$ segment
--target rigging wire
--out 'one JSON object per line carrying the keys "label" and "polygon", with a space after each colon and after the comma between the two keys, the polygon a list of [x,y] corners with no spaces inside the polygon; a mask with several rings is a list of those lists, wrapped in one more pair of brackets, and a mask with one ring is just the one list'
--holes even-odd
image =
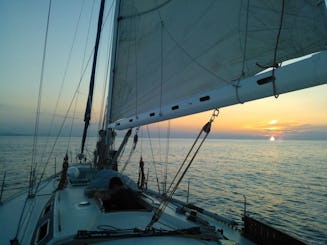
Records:
{"label": "rigging wire", "polygon": [[[101,35],[103,28],[103,20],[105,4],[105,0],[101,0],[98,19],[97,26],[96,38],[95,42],[93,58],[92,69],[90,79],[88,97],[85,110],[84,117],[84,126],[81,144],[81,147],[80,156],[82,156],[84,151],[86,138],[87,136],[87,132],[90,124],[92,111],[93,103],[94,90],[96,73],[97,71],[98,53],[100,42]],[[111,8],[113,5],[112,3]]]}
{"label": "rigging wire", "polygon": [[37,187],[35,191],[35,193],[37,192],[40,184],[43,178],[45,171],[46,168],[54,151],[56,145],[61,135],[65,124],[74,101],[76,97],[79,92],[80,86],[87,69],[88,65],[89,64],[92,57],[92,54],[90,55],[84,70],[80,78],[79,82],[75,91],[72,98],[67,110],[64,116],[64,118],[60,126],[56,137],[51,149],[47,160],[46,163],[43,168]]}
{"label": "rigging wire", "polygon": [[90,124],[92,108],[93,103],[94,87],[95,82],[96,70],[98,58],[98,53],[101,35],[103,19],[103,16],[105,4],[105,0],[101,0],[98,19],[97,26],[97,30],[95,44],[95,49],[93,56],[92,69],[90,79],[88,97],[85,110],[84,117],[84,127],[81,145],[81,150],[80,155],[82,155],[84,151],[86,137],[87,135],[87,131]]}
{"label": "rigging wire", "polygon": [[152,144],[151,139],[150,133],[148,125],[146,126],[147,130],[148,136],[150,147],[151,152],[153,161],[152,162],[154,167],[156,180],[157,184],[158,191],[160,194],[160,188],[159,181],[158,177],[157,170],[155,162],[155,158],[154,157]]}
{"label": "rigging wire", "polygon": [[[57,99],[57,101],[54,114],[56,113],[57,108],[60,98],[62,94],[63,86],[66,79],[67,74],[70,62],[71,62],[72,52],[74,45],[75,47],[76,36],[77,38],[77,33],[80,23],[82,13],[84,6],[85,0],[84,0],[82,5],[81,8],[77,23],[76,25],[72,43],[69,53],[67,63],[65,69],[64,74],[61,85],[59,95]],[[70,130],[68,143],[67,150],[67,152],[70,145],[72,133],[72,131],[75,115],[77,104],[78,97],[76,97],[75,104],[72,121]]]}
{"label": "rigging wire", "polygon": [[[79,92],[80,87],[85,74],[89,65],[94,51],[94,46],[90,55],[83,70],[76,88],[71,100],[71,101],[64,116],[64,118],[59,128],[58,132],[51,149],[47,160],[44,166],[35,191],[36,194],[38,190],[41,182],[44,176],[46,168],[50,161],[50,159],[54,151],[56,145],[62,133],[63,129],[64,126],[68,117],[68,115],[72,107],[74,101],[76,97]],[[109,11],[103,24],[101,29],[102,31],[104,24],[105,26],[106,21],[113,6],[113,2],[109,9]]]}
{"label": "rigging wire", "polygon": [[[107,87],[109,83],[109,76],[108,78],[109,72],[110,62],[110,58],[112,55],[112,53],[113,39],[109,37],[112,35],[110,31],[108,31],[108,38],[107,55],[107,59],[105,73],[105,85],[103,91],[101,106],[99,121],[98,130],[103,129],[104,129],[105,119],[105,101],[107,89]],[[106,23],[108,17],[110,13],[114,11],[113,6],[114,1],[112,1],[112,3],[110,7],[104,23]],[[111,18],[109,23],[108,25],[110,28],[113,24],[113,18]]]}
{"label": "rigging wire", "polygon": [[106,64],[104,84],[103,92],[101,102],[101,106],[98,125],[98,132],[100,129],[104,129],[104,124],[105,118],[104,114],[105,100],[107,88],[109,82],[108,78],[110,62],[111,52],[111,43],[109,43],[107,47],[107,55],[106,60],[107,60]]}
{"label": "rigging wire", "polygon": [[[48,136],[44,145],[44,149],[41,158],[40,162],[43,162],[44,157],[46,153],[46,149],[48,148],[49,143],[49,139],[52,133],[53,128],[56,115],[59,103],[60,100],[62,95],[63,89],[66,79],[66,78],[72,55],[73,48],[75,45],[76,38],[77,36],[77,32],[80,24],[81,16],[84,6],[85,0],[84,0],[81,6],[81,7],[78,18],[73,37],[73,39],[68,56],[63,76],[58,95],[50,123],[49,131],[48,132]],[[34,171],[36,171],[37,167],[37,166],[38,165],[34,166]],[[68,146],[69,146],[71,138],[70,136],[69,139]]]}
{"label": "rigging wire", "polygon": [[[146,232],[151,230],[154,223],[156,223],[160,218],[168,204],[178,187],[184,177],[191,165],[199,151],[202,145],[210,132],[211,126],[212,123],[219,113],[219,109],[215,109],[210,119],[203,127],[197,137],[195,141],[184,160],[176,174],[167,192],[168,195],[163,198],[158,209],[155,212],[145,230]],[[204,136],[200,142],[193,155],[186,166],[182,172],[182,170],[190,154],[193,150],[194,146],[196,145],[202,134],[204,132]],[[176,180],[177,180],[174,186],[173,185],[175,181]]]}
{"label": "rigging wire", "polygon": [[45,62],[47,46],[47,42],[48,36],[50,17],[51,9],[51,0],[50,0],[49,5],[45,35],[43,50],[43,54],[42,61],[40,79],[38,97],[36,115],[36,119],[34,133],[33,141],[32,156],[32,161],[31,163],[33,167],[34,171],[33,170],[29,189],[29,196],[32,195],[34,182],[35,182],[35,170],[37,165],[36,158],[36,152],[38,136],[39,125],[42,96],[42,92],[44,76]]}
{"label": "rigging wire", "polygon": [[68,152],[68,148],[69,150],[72,134],[72,133],[74,122],[75,117],[76,113],[77,103],[78,105],[77,101],[78,103],[78,97],[77,95],[75,102],[73,114],[72,119],[71,125],[69,133],[69,137],[68,141],[67,150]]}
{"label": "rigging wire", "polygon": [[87,46],[89,38],[90,29],[93,17],[93,13],[95,2],[95,0],[93,0],[92,6],[91,8],[91,12],[88,24],[87,34],[86,37],[86,41],[85,43],[83,55],[81,69],[81,74],[82,76],[84,64],[85,62]]}
{"label": "rigging wire", "polygon": [[167,189],[167,184],[168,164],[169,149],[170,145],[170,128],[171,130],[170,120],[168,120],[167,131],[166,140],[167,138],[166,145],[165,162],[165,167],[164,180],[164,184],[163,191],[165,194],[167,190],[166,187]]}
{"label": "rigging wire", "polygon": [[59,128],[58,132],[51,149],[47,160],[44,166],[40,176],[39,181],[35,190],[35,194],[37,192],[41,182],[45,173],[46,168],[50,161],[50,159],[54,151],[54,150],[59,138],[60,137],[65,124],[74,101],[79,92],[80,87],[85,74],[89,64],[92,57],[93,51],[94,53],[94,47],[93,50],[88,59],[85,67],[81,75],[78,83],[67,110],[64,116],[64,118]]}
{"label": "rigging wire", "polygon": [[[36,156],[36,150],[38,134],[38,131],[40,115],[41,99],[43,83],[44,73],[45,61],[47,46],[47,42],[49,26],[51,9],[51,0],[49,0],[49,5],[48,9],[47,22],[45,34],[43,53],[41,71],[39,88],[39,92],[37,105],[36,118],[34,135],[33,142],[31,169],[33,169],[33,164],[36,164],[35,160]],[[21,228],[23,218],[27,204],[28,200],[32,197],[33,186],[34,184],[33,177],[35,180],[35,173],[32,172],[30,178],[31,179],[30,183],[27,197],[25,199],[24,205],[19,219],[15,236],[13,240],[18,242],[17,238]]]}

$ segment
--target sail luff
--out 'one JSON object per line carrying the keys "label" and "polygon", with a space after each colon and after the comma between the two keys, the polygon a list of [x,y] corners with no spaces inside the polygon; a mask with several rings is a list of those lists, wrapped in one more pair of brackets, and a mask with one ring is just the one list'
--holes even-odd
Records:
{"label": "sail luff", "polygon": [[111,63],[109,79],[108,95],[107,100],[106,121],[106,125],[108,125],[111,121],[110,115],[111,115],[112,96],[114,83],[114,78],[115,64],[117,52],[118,33],[118,22],[119,22],[118,18],[119,16],[120,0],[116,0],[115,5],[114,17],[113,22],[113,32],[112,41],[111,54],[111,58],[110,65]]}
{"label": "sail luff", "polygon": [[[228,85],[222,88],[208,91],[191,98],[174,103],[159,109],[146,112],[133,117],[123,118],[109,125],[108,127],[121,130],[170,119],[197,113],[216,108],[220,108],[263,98],[274,95],[273,85],[271,81],[272,70],[269,70],[252,77],[241,80],[238,86]],[[327,83],[327,71],[326,67],[327,61],[327,51],[323,51],[312,55],[304,59],[281,67],[275,70],[275,84],[277,93],[281,94]]]}

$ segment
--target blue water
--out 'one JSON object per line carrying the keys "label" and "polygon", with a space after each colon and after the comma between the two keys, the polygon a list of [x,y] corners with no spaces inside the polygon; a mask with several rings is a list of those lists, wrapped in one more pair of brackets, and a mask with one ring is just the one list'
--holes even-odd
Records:
{"label": "blue water", "polygon": [[[241,222],[241,215],[243,211],[243,195],[247,196],[247,212],[256,218],[277,228],[310,244],[327,244],[327,141],[276,141],[272,142],[261,140],[224,140],[208,139],[204,144],[185,177],[176,195],[180,200],[186,200],[187,186],[188,182],[190,188],[189,201],[219,214]],[[149,172],[149,187],[158,190],[155,174],[156,168],[159,181],[159,188],[163,189],[164,175],[166,168],[168,184],[193,143],[192,139],[169,139],[168,164],[165,163],[167,158],[166,140],[152,139],[150,144],[149,139],[142,139],[139,143],[125,172],[136,180],[137,176],[139,159],[142,153],[145,164],[146,173]],[[0,141],[0,181],[6,171],[5,189],[3,199],[27,187],[31,158],[33,137],[7,137],[1,136]],[[59,140],[52,154],[46,169],[46,175],[50,175],[60,170],[63,154],[68,150],[72,162],[80,144],[80,138],[72,138],[70,145],[67,144],[67,137]],[[38,142],[38,166],[43,168],[44,162],[48,161],[48,154],[42,154],[52,152],[51,147],[45,147],[47,139],[41,137]],[[91,158],[96,138],[91,138],[87,143],[87,155]],[[130,146],[127,146],[120,162],[124,164],[130,151]],[[49,146],[56,140],[51,137]]]}

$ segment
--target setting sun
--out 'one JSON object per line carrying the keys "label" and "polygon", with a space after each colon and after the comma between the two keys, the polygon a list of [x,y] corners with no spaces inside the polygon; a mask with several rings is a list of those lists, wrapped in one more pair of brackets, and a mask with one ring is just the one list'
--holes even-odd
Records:
{"label": "setting sun", "polygon": [[272,120],[268,123],[271,125],[273,125],[277,123],[279,121],[275,120]]}
{"label": "setting sun", "polygon": [[273,136],[271,136],[269,140],[271,141],[275,141],[275,137]]}

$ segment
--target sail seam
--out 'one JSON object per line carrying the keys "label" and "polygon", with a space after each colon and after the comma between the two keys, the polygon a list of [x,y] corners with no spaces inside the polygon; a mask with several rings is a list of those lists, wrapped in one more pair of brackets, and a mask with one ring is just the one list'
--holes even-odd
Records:
{"label": "sail seam", "polygon": [[197,57],[193,57],[181,44],[177,41],[165,26],[164,27],[164,28],[173,42],[174,42],[179,49],[183,51],[186,56],[189,57],[190,61],[194,62],[197,65],[210,74],[215,77],[219,80],[229,85],[228,81],[225,81],[227,80],[223,78],[218,76],[218,75],[203,65],[197,61]]}
{"label": "sail seam", "polygon": [[150,13],[159,9],[163,7],[167,4],[173,0],[167,0],[167,1],[157,6],[145,11],[137,13],[137,14],[128,15],[124,16],[120,16],[120,20],[131,18],[137,17]]}

